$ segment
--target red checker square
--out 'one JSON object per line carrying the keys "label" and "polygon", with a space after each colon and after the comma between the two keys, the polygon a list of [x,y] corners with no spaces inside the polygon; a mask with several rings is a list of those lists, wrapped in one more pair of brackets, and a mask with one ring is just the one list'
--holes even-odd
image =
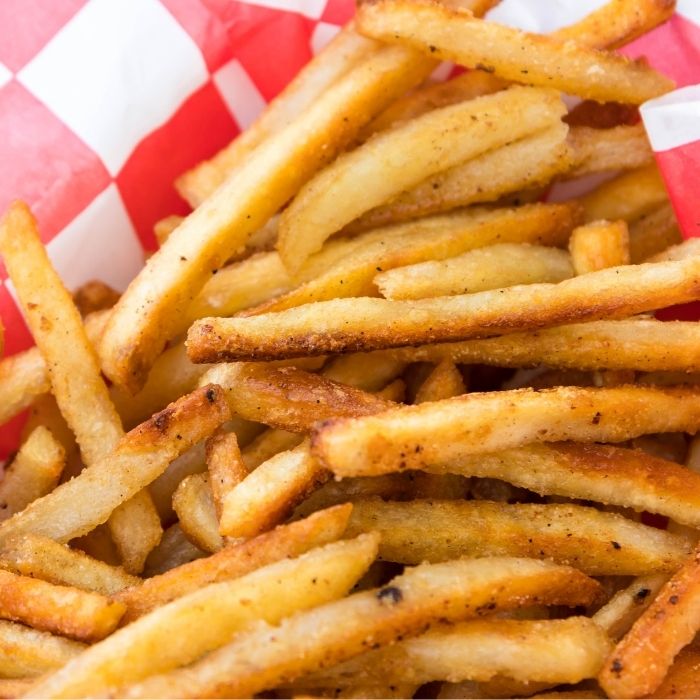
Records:
{"label": "red checker square", "polygon": [[0,315],[5,331],[5,336],[4,355],[8,356],[24,350],[33,345],[33,338],[26,324],[23,316],[14,299],[6,286],[3,283],[0,287]]}
{"label": "red checker square", "polygon": [[0,142],[0,162],[4,165],[0,171],[0,210],[4,210],[13,199],[24,199],[30,205],[39,222],[42,238],[47,243],[78,214],[98,194],[109,184],[110,178],[100,159],[67,127],[27,90],[14,80],[0,90],[0,133],[4,134]]}
{"label": "red checker square", "polygon": [[1,0],[0,5],[0,61],[16,72],[32,59],[47,42],[86,4],[87,0],[24,0]]}
{"label": "red checker square", "polygon": [[353,0],[328,0],[326,7],[321,18],[322,21],[341,26],[347,23],[355,15],[355,4]]}
{"label": "red checker square", "polygon": [[127,210],[145,250],[155,250],[157,246],[152,227],[156,221],[170,214],[188,214],[189,208],[176,192],[172,182],[186,170],[212,155],[229,143],[240,130],[212,82],[210,82],[187,99],[171,119],[140,142],[117,177],[116,182]]}

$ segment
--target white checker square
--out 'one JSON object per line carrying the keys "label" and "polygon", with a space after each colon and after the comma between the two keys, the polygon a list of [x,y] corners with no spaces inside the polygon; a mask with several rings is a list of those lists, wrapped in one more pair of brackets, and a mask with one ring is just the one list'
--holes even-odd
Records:
{"label": "white checker square", "polygon": [[10,81],[12,77],[12,73],[4,64],[0,62],[0,88],[1,88]]}
{"label": "white checker square", "polygon": [[323,13],[327,4],[327,0],[241,0],[247,4],[261,6],[288,12],[296,12],[312,19],[319,19]]}
{"label": "white checker square", "polygon": [[336,25],[324,22],[318,22],[313,31],[310,42],[312,51],[314,55],[318,54],[338,33],[341,28]]}
{"label": "white checker square", "polygon": [[140,140],[168,119],[179,105],[194,91],[206,82],[208,75],[202,54],[188,34],[158,0],[91,0],[67,23],[35,58],[17,74],[18,80],[45,104],[99,155],[112,175],[116,175]]}
{"label": "white checker square", "polygon": [[47,251],[68,289],[73,290],[90,280],[99,279],[122,292],[142,267],[144,262],[143,251],[115,184],[111,184],[66,227],[47,244]]}
{"label": "white checker square", "polygon": [[238,60],[234,59],[226,64],[213,75],[213,81],[228,108],[236,121],[241,128],[248,128],[266,106],[266,102],[249,76]]}
{"label": "white checker square", "polygon": [[678,0],[676,11],[690,21],[700,26],[700,2],[697,0]]}
{"label": "white checker square", "polygon": [[652,147],[655,152],[662,152],[700,140],[700,122],[697,115],[700,108],[700,85],[691,85],[676,90],[653,100],[648,101],[641,106],[640,113]]}
{"label": "white checker square", "polygon": [[486,15],[489,20],[531,32],[542,33],[548,33],[582,19],[586,15],[606,4],[609,0],[533,0],[504,0]]}

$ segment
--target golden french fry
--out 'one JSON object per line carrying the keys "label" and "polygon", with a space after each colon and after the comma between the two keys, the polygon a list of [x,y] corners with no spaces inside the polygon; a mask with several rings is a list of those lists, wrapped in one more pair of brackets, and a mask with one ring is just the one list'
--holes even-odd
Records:
{"label": "golden french fry", "polygon": [[219,527],[208,474],[201,473],[188,476],[180,483],[173,496],[173,508],[179,519],[180,527],[187,538],[197,547],[206,552],[215,552],[220,550],[224,544],[219,532]]}
{"label": "golden french fry", "polygon": [[538,441],[575,440],[585,442],[619,442],[644,434],[660,432],[696,432],[700,427],[700,392],[695,388],[671,388],[624,386],[605,388],[560,387],[539,392],[526,389],[466,395],[433,403],[391,409],[379,415],[328,420],[312,432],[312,452],[324,466],[339,476],[357,476],[391,472],[453,462],[476,455],[508,449]]}
{"label": "golden french fry", "polygon": [[650,698],[692,698],[700,695],[700,685],[697,672],[700,661],[700,655],[696,643],[682,650],[674,660],[662,682],[653,694],[646,696]]}
{"label": "golden french fry", "polygon": [[249,472],[256,468],[271,458],[278,453],[293,449],[299,445],[303,439],[303,435],[279,429],[269,429],[261,434],[249,445],[245,449],[242,454],[242,458],[245,466]]}
{"label": "golden french fry", "polygon": [[359,354],[339,356],[330,360],[324,367],[322,373],[327,379],[349,385],[367,391],[378,391],[397,378],[405,368],[408,363],[393,358],[387,353],[376,353],[372,355]]}
{"label": "golden french fry", "polygon": [[148,679],[139,684],[120,688],[116,694],[120,697],[249,697],[263,690],[288,683],[305,674],[342,662],[367,650],[368,646],[378,647],[390,644],[398,638],[420,633],[433,622],[454,622],[496,611],[524,606],[537,599],[539,603],[571,605],[584,604],[596,598],[600,591],[599,584],[576,570],[535,560],[493,557],[484,559],[468,559],[410,569],[380,589],[365,591],[286,619],[275,627],[264,625],[238,635],[234,641],[189,667]]}
{"label": "golden french fry", "polygon": [[125,605],[98,594],[64,586],[60,586],[26,576],[17,575],[7,571],[0,571],[0,617],[23,623],[42,631],[50,632],[80,640],[93,641],[104,638],[115,629],[125,609]]}
{"label": "golden french fry", "polygon": [[692,258],[681,261],[624,266],[596,271],[554,284],[535,284],[449,297],[415,300],[390,300],[370,298],[337,299],[255,317],[226,319],[214,318],[203,319],[192,326],[188,334],[188,355],[193,362],[276,359],[307,355],[379,349],[424,343],[484,337],[542,328],[564,322],[620,318],[700,298],[700,258]]}
{"label": "golden french fry", "polygon": [[523,556],[546,559],[575,567],[590,575],[640,575],[660,571],[670,571],[679,566],[688,553],[690,545],[685,538],[630,521],[617,514],[601,512],[594,508],[574,505],[546,504],[510,504],[487,501],[415,500],[408,502],[386,502],[380,499],[354,501],[348,532],[352,535],[375,530],[381,535],[379,554],[380,559],[406,564],[446,561],[464,556]]}
{"label": "golden french fry", "polygon": [[571,256],[571,262],[577,275],[584,274],[611,267],[630,264],[630,237],[626,223],[621,220],[615,222],[601,221],[592,222],[577,228],[573,231],[569,242],[569,249]]}
{"label": "golden french fry", "polygon": [[247,476],[249,469],[243,460],[235,433],[217,432],[206,441],[206,456],[210,487],[217,518],[221,516],[222,503],[228,493]]}
{"label": "golden french fry", "polygon": [[571,94],[604,102],[615,101],[637,104],[670,91],[675,86],[671,80],[646,65],[629,60],[616,53],[599,51],[571,41],[565,42],[545,36],[530,34],[502,25],[475,18],[472,13],[457,6],[448,6],[423,0],[379,0],[359,6],[356,18],[358,30],[365,35],[380,40],[409,46],[439,59],[453,61],[468,68],[484,70],[501,78],[524,84],[550,87]]}
{"label": "golden french fry", "polygon": [[37,347],[0,359],[0,425],[6,422],[30,406],[35,399],[50,390],[51,386],[45,363]]}
{"label": "golden french fry", "polygon": [[287,525],[282,525],[269,532],[242,543],[228,545],[214,555],[178,566],[166,572],[145,580],[139,585],[122,591],[114,597],[126,605],[127,610],[123,619],[126,624],[156,608],[197,590],[206,585],[240,577],[262,567],[284,559],[297,557],[310,550],[337,540],[342,536],[351,513],[351,506],[347,504],[315,513],[307,518]]}
{"label": "golden french fry", "polygon": [[50,494],[34,502],[22,511],[0,525],[0,544],[12,536],[27,533],[43,535],[60,542],[66,542],[90,531],[97,525],[107,520],[114,509],[139,491],[164,471],[168,464],[194,444],[206,437],[228,418],[228,409],[221,389],[212,386],[200,389],[182,398],[127,434],[115,451],[85,470],[77,477],[61,485]]}
{"label": "golden french fry", "polygon": [[[667,203],[662,205],[648,213],[643,215],[630,226],[630,255],[632,263],[637,263],[656,257],[672,246],[681,245],[682,237],[671,204]],[[675,259],[669,257],[659,259]]]}
{"label": "golden french fry", "polygon": [[116,303],[119,298],[120,294],[103,282],[99,280],[93,280],[84,284],[75,291],[73,295],[73,300],[81,315],[85,317],[92,313],[109,309]]}
{"label": "golden french fry", "polygon": [[570,256],[559,249],[541,246],[503,243],[473,250],[458,256],[439,261],[430,261],[393,269],[376,275],[374,281],[384,297],[390,299],[417,299],[471,293],[522,284],[543,283],[555,283],[574,276]]}
{"label": "golden french fry", "polygon": [[[377,535],[363,535],[355,539],[335,542],[310,551],[297,558],[279,561],[232,581],[213,583],[165,605],[133,622],[91,648],[38,685],[33,691],[39,697],[74,697],[118,684],[127,683],[186,664],[227,643],[237,632],[251,623],[259,620],[274,624],[295,612],[315,607],[344,596],[366,570],[376,556]],[[199,624],[203,614],[208,621],[207,625]]]}
{"label": "golden french fry", "polygon": [[416,394],[414,402],[416,404],[433,401],[437,401],[466,393],[466,388],[463,377],[461,373],[454,363],[448,360],[443,360],[436,366],[421,385]]}

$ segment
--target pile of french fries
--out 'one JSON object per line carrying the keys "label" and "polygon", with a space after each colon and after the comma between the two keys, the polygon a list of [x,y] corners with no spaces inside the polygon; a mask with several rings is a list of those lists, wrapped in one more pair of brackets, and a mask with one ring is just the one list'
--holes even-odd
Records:
{"label": "pile of french fries", "polygon": [[[667,20],[674,0],[613,0],[577,23],[546,36],[528,34],[481,19],[498,0],[372,0],[233,144],[182,176],[175,185],[194,211],[156,224],[159,249],[121,297],[97,280],[70,294],[52,267],[27,205],[14,203],[0,223],[0,252],[37,346],[0,361],[0,423],[28,411],[22,443],[0,482],[0,697],[319,697],[323,698],[696,697],[700,691],[700,557],[700,400],[700,324],[655,319],[653,311],[700,299],[700,242],[682,239],[635,107],[672,89],[672,83],[642,61],[630,61],[613,50]],[[574,198],[547,198],[550,188],[594,174],[599,185]],[[468,69],[443,83],[430,78],[440,60]]]}

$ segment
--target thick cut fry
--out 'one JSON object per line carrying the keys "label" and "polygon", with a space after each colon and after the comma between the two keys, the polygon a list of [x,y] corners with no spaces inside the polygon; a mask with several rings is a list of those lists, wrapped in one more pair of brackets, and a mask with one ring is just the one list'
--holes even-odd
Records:
{"label": "thick cut fry", "polygon": [[293,367],[272,367],[266,364],[246,363],[218,364],[203,377],[202,382],[218,384],[224,389],[231,411],[248,419],[293,432],[308,432],[316,421],[337,416],[353,416],[374,414],[391,407],[394,403],[380,398],[372,394]]}
{"label": "thick cut fry", "polygon": [[647,696],[658,688],[677,654],[692,641],[700,627],[700,549],[696,549],[684,565],[660,590],[649,607],[634,624],[631,630],[619,643],[607,659],[599,677],[600,684],[610,697],[631,698]]}
{"label": "thick cut fry", "polygon": [[27,533],[43,535],[60,542],[66,542],[90,531],[97,525],[106,521],[114,509],[152,481],[179,455],[210,434],[230,416],[222,390],[210,385],[182,398],[127,434],[113,453],[85,470],[77,477],[61,485],[50,494],[34,502],[23,511],[0,525],[0,544],[12,536]]}
{"label": "thick cut fry", "polygon": [[152,678],[116,693],[120,697],[249,697],[260,691],[290,682],[303,675],[342,662],[367,650],[390,644],[398,638],[420,633],[437,620],[447,623],[467,619],[495,611],[528,605],[536,598],[539,603],[573,605],[593,600],[599,593],[599,585],[576,570],[533,560],[505,558],[487,558],[455,561],[436,565],[423,565],[407,571],[382,588],[366,591],[289,618],[276,627],[264,625],[239,635],[233,642],[190,667]]}
{"label": "thick cut fry", "polygon": [[522,244],[503,243],[478,249],[440,261],[430,261],[382,272],[375,276],[374,281],[384,297],[390,299],[417,299],[471,293],[522,284],[543,283],[555,283],[574,276],[569,254],[555,248]]}
{"label": "thick cut fry", "polygon": [[83,317],[95,312],[109,309],[118,301],[120,294],[103,282],[98,280],[93,280],[84,284],[74,292],[73,298],[75,305]]}
{"label": "thick cut fry", "polygon": [[[670,247],[681,243],[682,238],[672,206],[668,203],[662,205],[637,219],[630,227],[630,258],[633,263],[639,263],[659,254]],[[674,259],[668,257],[664,259]]]}
{"label": "thick cut fry", "polygon": [[85,648],[83,644],[47,633],[31,629],[19,624],[0,620],[0,675],[4,678],[20,678],[37,676],[45,672],[59,668],[68,661],[76,656]]}
{"label": "thick cut fry", "polygon": [[519,192],[548,184],[554,177],[568,172],[574,164],[566,138],[568,130],[565,124],[557,124],[551,127],[488,152],[478,157],[427,178],[413,188],[396,196],[388,203],[374,208],[346,227],[345,231],[351,233],[399,222],[476,203],[493,202],[509,194]]}
{"label": "thick cut fry", "polygon": [[206,457],[209,474],[209,481],[217,518],[221,516],[222,503],[228,493],[247,476],[249,470],[243,460],[235,433],[217,432],[206,441]]}
{"label": "thick cut fry", "polygon": [[421,405],[392,409],[376,416],[331,420],[319,426],[312,435],[313,454],[338,476],[357,476],[420,468],[428,465],[443,464],[473,455],[508,449],[537,441],[575,440],[585,442],[619,442],[644,434],[660,432],[696,432],[700,427],[700,392],[696,389],[623,386],[607,388],[560,387],[539,392],[526,389],[467,395]]}
{"label": "thick cut fry", "polygon": [[620,318],[700,298],[700,258],[691,258],[683,261],[626,266],[597,271],[555,284],[536,284],[450,297],[416,300],[390,300],[369,298],[337,299],[255,317],[227,319],[208,318],[193,324],[188,334],[188,356],[195,362],[289,358],[298,356],[378,349],[423,343],[484,337],[553,326],[563,322]]}
{"label": "thick cut fry", "polygon": [[179,519],[180,527],[187,538],[196,546],[206,552],[215,552],[220,550],[224,544],[219,532],[218,521],[210,487],[208,474],[194,474],[184,478],[173,495],[173,508]]}
{"label": "thick cut fry", "polygon": [[19,512],[35,500],[51,492],[57,485],[65,464],[65,449],[53,436],[50,431],[42,426],[37,426],[20,448],[14,459],[6,469],[0,483],[0,522]]}
{"label": "thick cut fry", "polygon": [[[513,140],[527,136],[556,123],[566,111],[558,94],[553,91],[521,87],[514,88],[435,110],[377,136],[356,150],[346,153],[308,182],[281,216],[278,243],[279,252],[287,268],[294,271],[313,253],[319,250],[326,239],[365,212],[388,201],[394,196],[417,185],[427,177],[457,165]],[[357,188],[357,177],[363,180],[363,188]],[[516,121],[511,118],[514,113],[520,115]]]}
{"label": "thick cut fry", "polygon": [[354,534],[376,530],[382,536],[378,555],[381,559],[406,564],[446,561],[464,556],[523,556],[548,559],[575,567],[590,575],[637,575],[676,569],[688,554],[690,543],[684,538],[627,520],[619,515],[581,506],[550,504],[509,504],[486,501],[450,501],[416,500],[408,502],[386,502],[379,499],[355,501],[348,532]]}
{"label": "thick cut fry", "polygon": [[254,570],[288,557],[297,557],[315,547],[324,545],[339,539],[345,530],[351,511],[351,506],[347,504],[315,513],[304,520],[282,526],[248,541],[229,545],[214,555],[182,565],[158,576],[146,580],[139,585],[123,591],[114,597],[128,606],[123,622],[130,622],[156,608],[201,588],[206,585],[240,577]]}
{"label": "thick cut fry", "polygon": [[573,231],[569,243],[572,264],[577,275],[584,274],[611,267],[630,264],[630,245],[628,228],[624,221],[611,222],[607,221],[597,221],[577,228]]}
{"label": "thick cut fry", "polygon": [[58,543],[48,538],[31,534],[26,534],[5,542],[0,549],[0,566],[18,574],[35,577],[52,583],[69,586],[106,595],[111,595],[125,588],[139,583],[140,579],[127,573],[120,567],[111,566],[82,552]]}
{"label": "thick cut fry", "polygon": [[0,617],[23,623],[42,631],[50,632],[85,641],[94,641],[104,638],[115,629],[125,609],[124,604],[110,600],[104,596],[70,587],[60,586],[29,577],[17,575],[7,571],[0,571]]}
{"label": "thick cut fry", "polygon": [[356,21],[360,32],[375,39],[407,45],[439,59],[453,61],[466,67],[484,70],[498,77],[520,83],[550,87],[572,94],[602,102],[613,101],[637,104],[670,91],[675,86],[671,80],[642,63],[636,63],[617,54],[599,51],[573,42],[562,42],[554,38],[526,33],[509,27],[477,19],[467,10],[426,0],[380,0],[362,4],[358,10]]}
{"label": "thick cut fry", "polygon": [[435,401],[460,395],[466,393],[466,387],[461,373],[454,363],[448,360],[439,363],[428,376],[419,389],[415,398],[414,403],[418,404],[431,401]]}
{"label": "thick cut fry", "polygon": [[466,680],[487,681],[499,675],[525,682],[574,683],[596,676],[610,650],[610,643],[604,632],[587,617],[573,617],[563,620],[472,620],[445,629],[438,628],[424,634],[375,651],[371,651],[321,673],[303,679],[301,683],[311,688],[334,688],[382,681],[393,684],[403,682],[422,684],[439,680],[458,682]]}
{"label": "thick cut fry", "polygon": [[[137,681],[147,676],[181,666],[225,644],[242,628],[257,620],[274,624],[295,612],[311,608],[344,596],[366,570],[376,556],[377,535],[363,535],[354,540],[335,542],[309,552],[296,559],[280,561],[233,581],[212,584],[170,603],[131,623],[88,651],[37,686],[34,691],[38,697],[75,697],[114,685]],[[202,619],[208,620],[206,625],[199,624]]]}
{"label": "thick cut fry", "polygon": [[160,250],[152,256],[115,307],[102,340],[101,351],[103,369],[116,384],[133,392],[140,387],[150,366],[176,330],[188,305],[210,276],[283,204],[291,197],[318,168],[332,159],[336,152],[349,142],[361,126],[394,98],[420,81],[434,63],[404,47],[387,47],[357,66],[328,90],[298,119],[266,141],[232,173],[216,193],[185,219]]}

